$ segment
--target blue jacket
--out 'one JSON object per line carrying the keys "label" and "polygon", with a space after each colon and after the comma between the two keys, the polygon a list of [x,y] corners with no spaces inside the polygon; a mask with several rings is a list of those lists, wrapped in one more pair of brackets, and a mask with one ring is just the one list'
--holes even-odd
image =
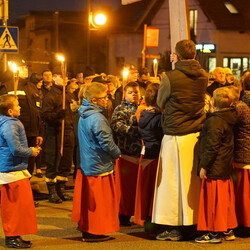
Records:
{"label": "blue jacket", "polygon": [[138,129],[145,146],[145,153],[144,158],[153,159],[155,159],[159,157],[159,155],[163,133],[161,125],[161,113],[155,109],[150,110],[152,111],[144,110],[141,113],[141,114],[138,126],[140,127]]}
{"label": "blue jacket", "polygon": [[13,118],[8,116],[0,115],[0,172],[7,172],[18,171],[22,170],[27,169],[28,163],[28,158],[32,155],[33,151],[28,146],[28,145],[24,128],[21,122],[17,118]]}
{"label": "blue jacket", "polygon": [[120,150],[113,140],[112,131],[106,118],[102,114],[104,109],[94,104],[89,102],[84,98],[82,104],[78,111],[80,117],[78,125],[78,134],[80,155],[81,168],[85,176],[99,175],[113,170],[114,160],[118,158],[121,153]]}

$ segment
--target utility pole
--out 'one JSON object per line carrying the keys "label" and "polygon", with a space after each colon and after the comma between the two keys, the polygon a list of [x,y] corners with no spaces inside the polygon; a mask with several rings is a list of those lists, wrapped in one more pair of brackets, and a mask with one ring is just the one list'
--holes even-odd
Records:
{"label": "utility pole", "polygon": [[91,33],[90,29],[90,27],[91,29],[90,24],[91,26],[90,21],[91,5],[90,0],[87,0],[87,25],[88,23],[87,28],[87,51],[86,55],[87,59],[87,66],[91,65],[90,64],[90,31]]}
{"label": "utility pole", "polygon": [[[2,19],[3,26],[7,27],[8,13],[8,0],[0,0],[0,19]],[[3,53],[3,61],[2,59],[3,65],[3,72],[7,71],[8,64],[7,59],[7,53]]]}
{"label": "utility pole", "polygon": [[[175,49],[175,46],[178,41],[186,39],[190,39],[189,20],[188,0],[169,0],[170,23],[170,27],[171,47],[171,53],[173,53]],[[174,64],[172,64],[172,68],[174,68]]]}

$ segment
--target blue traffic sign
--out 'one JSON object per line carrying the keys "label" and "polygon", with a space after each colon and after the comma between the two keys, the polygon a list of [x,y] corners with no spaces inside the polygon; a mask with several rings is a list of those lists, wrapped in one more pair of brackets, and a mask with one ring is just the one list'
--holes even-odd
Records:
{"label": "blue traffic sign", "polygon": [[0,26],[0,52],[9,53],[17,53],[18,51],[19,36],[18,35],[18,27],[12,27]]}

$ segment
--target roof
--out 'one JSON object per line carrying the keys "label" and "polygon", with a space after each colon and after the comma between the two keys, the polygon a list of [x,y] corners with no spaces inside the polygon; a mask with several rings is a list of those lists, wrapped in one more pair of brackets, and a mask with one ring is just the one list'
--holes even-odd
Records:
{"label": "roof", "polygon": [[[248,0],[197,0],[199,3],[203,11],[215,24],[218,29],[233,30],[237,30],[241,32],[243,32],[250,29],[250,1]],[[226,2],[233,4],[238,11],[240,13],[234,14],[230,13],[230,11],[226,8],[225,3]]]}

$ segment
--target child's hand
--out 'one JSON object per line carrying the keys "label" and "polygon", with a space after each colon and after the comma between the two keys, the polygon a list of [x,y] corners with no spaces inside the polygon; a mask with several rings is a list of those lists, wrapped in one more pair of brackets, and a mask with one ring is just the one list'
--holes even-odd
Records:
{"label": "child's hand", "polygon": [[40,147],[30,147],[33,151],[32,157],[33,156],[35,157],[40,153],[41,149]]}
{"label": "child's hand", "polygon": [[202,168],[201,167],[200,174],[200,178],[203,179],[207,179],[206,173],[207,175],[207,170]]}

